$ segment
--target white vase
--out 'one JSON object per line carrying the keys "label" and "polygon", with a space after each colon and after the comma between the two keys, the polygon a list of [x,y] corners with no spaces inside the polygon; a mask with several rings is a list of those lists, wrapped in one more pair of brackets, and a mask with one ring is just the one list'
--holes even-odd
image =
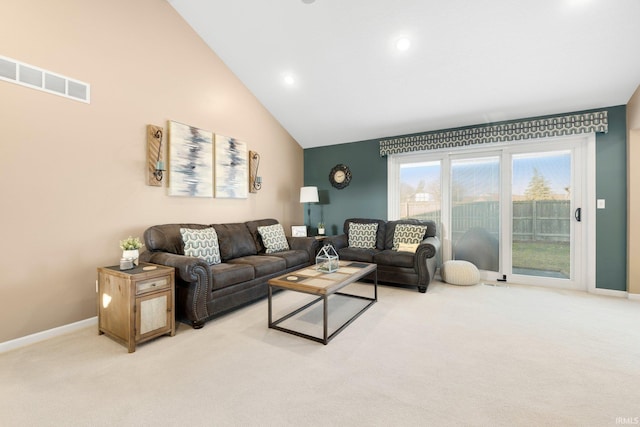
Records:
{"label": "white vase", "polygon": [[325,228],[318,228],[318,234],[320,235],[324,235],[325,233]]}
{"label": "white vase", "polygon": [[136,249],[132,250],[123,250],[122,258],[133,259],[133,263],[137,266],[139,263],[139,249]]}

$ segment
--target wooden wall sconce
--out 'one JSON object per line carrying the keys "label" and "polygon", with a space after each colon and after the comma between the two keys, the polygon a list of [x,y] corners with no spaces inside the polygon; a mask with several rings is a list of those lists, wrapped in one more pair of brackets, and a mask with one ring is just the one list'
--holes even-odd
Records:
{"label": "wooden wall sconce", "polygon": [[165,167],[164,156],[162,144],[162,140],[164,135],[163,128],[158,126],[151,125],[147,125],[147,184],[151,186],[162,186],[164,177]]}
{"label": "wooden wall sconce", "polygon": [[261,189],[262,179],[258,174],[259,163],[260,161],[260,156],[257,152],[249,151],[249,192],[253,193],[257,193]]}

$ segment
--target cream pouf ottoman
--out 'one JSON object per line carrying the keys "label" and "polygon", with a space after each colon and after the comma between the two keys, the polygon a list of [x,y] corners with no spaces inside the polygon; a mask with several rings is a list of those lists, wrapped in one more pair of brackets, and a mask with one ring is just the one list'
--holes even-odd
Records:
{"label": "cream pouf ottoman", "polygon": [[470,262],[461,260],[452,260],[444,262],[440,270],[440,274],[443,280],[447,283],[455,285],[461,285],[465,286],[470,285],[474,285],[478,283],[480,279],[479,271],[475,265]]}

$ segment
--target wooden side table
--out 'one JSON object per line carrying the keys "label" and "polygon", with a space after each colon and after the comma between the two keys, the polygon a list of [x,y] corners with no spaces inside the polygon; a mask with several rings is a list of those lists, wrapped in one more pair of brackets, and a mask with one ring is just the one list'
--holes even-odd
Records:
{"label": "wooden side table", "polygon": [[171,336],[175,335],[174,295],[175,289],[174,269],[170,267],[143,263],[133,269],[121,271],[119,266],[103,267],[98,268],[98,326],[99,334],[106,334],[127,347],[130,354],[135,351],[136,344],[167,334]]}

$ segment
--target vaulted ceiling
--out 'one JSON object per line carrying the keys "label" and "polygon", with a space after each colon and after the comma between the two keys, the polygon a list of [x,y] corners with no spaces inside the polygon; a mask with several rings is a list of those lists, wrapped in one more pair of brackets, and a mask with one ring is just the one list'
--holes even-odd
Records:
{"label": "vaulted ceiling", "polygon": [[[640,0],[331,0],[167,0],[257,98],[304,148],[336,144],[461,126],[625,104],[640,83]],[[398,40],[408,39],[408,49],[398,49]]]}

